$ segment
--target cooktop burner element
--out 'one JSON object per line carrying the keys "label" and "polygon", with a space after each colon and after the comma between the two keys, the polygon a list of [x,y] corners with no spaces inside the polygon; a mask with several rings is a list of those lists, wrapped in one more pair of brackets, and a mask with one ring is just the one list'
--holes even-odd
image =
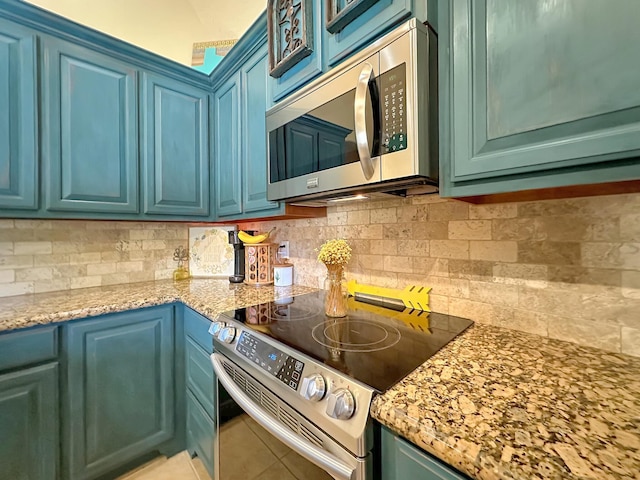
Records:
{"label": "cooktop burner element", "polygon": [[401,335],[399,330],[394,326],[366,320],[353,320],[347,319],[331,319],[315,326],[312,331],[313,338],[320,344],[329,348],[338,349],[345,352],[371,352],[392,347],[400,341]]}
{"label": "cooktop burner element", "polygon": [[415,312],[409,309],[402,312],[361,303],[350,297],[348,315],[342,318],[325,317],[323,308],[324,292],[319,291],[290,298],[229,311],[220,315],[219,320],[229,319],[252,329],[258,335],[263,334],[330,367],[345,373],[356,380],[380,392],[384,392],[420,365],[473,323],[467,319],[436,313]]}

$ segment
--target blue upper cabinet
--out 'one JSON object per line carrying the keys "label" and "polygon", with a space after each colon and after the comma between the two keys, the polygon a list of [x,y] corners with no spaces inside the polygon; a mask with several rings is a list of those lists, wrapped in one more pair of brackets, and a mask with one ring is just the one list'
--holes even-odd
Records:
{"label": "blue upper cabinet", "polygon": [[[327,71],[345,58],[357,52],[407,18],[414,16],[423,21],[427,18],[435,24],[436,0],[357,0],[351,1],[341,0],[309,1],[311,8],[310,24],[312,35],[309,47],[311,51],[308,55],[296,62],[288,70],[278,77],[270,77],[273,93],[273,99],[277,101],[298,89],[322,73]],[[286,51],[289,47],[288,43],[270,32],[271,43],[280,42],[275,46],[269,46],[273,50]],[[329,10],[343,10],[342,16],[328,15]],[[298,0],[294,5],[304,4],[306,0]],[[305,29],[299,28],[298,35],[303,35]],[[283,24],[286,28],[290,24],[287,19]],[[288,14],[281,13],[280,16],[288,19]],[[283,38],[289,39],[292,37],[284,35]],[[285,8],[277,4],[276,8]]]}
{"label": "blue upper cabinet", "polygon": [[138,209],[138,153],[136,71],[132,66],[91,50],[71,43],[50,38],[45,43],[43,63],[43,163],[47,210],[120,213],[136,213]]}
{"label": "blue upper cabinet", "polygon": [[636,27],[640,13],[640,1],[620,0],[613,9],[607,2],[586,3],[580,0],[568,0],[558,3],[543,1],[513,2],[509,0],[453,0],[439,3],[440,147],[442,194],[449,196],[468,196],[572,185],[611,182],[640,178],[640,70],[640,30]]}
{"label": "blue upper cabinet", "polygon": [[267,200],[267,175],[266,114],[268,93],[267,88],[267,46],[263,45],[255,54],[247,60],[240,70],[242,90],[242,129],[244,133],[241,142],[243,178],[243,210],[246,213],[279,208],[279,202],[271,202]]}
{"label": "blue upper cabinet", "polygon": [[0,208],[15,209],[29,209],[34,210],[38,208],[37,188],[38,184],[37,139],[36,66],[36,37],[34,32],[0,19]]}
{"label": "blue upper cabinet", "polygon": [[[325,49],[325,62],[326,66],[332,66],[369,44],[372,40],[410,16],[414,13],[418,13],[419,18],[424,15],[414,10],[414,4],[427,3],[423,0],[377,0],[370,6],[336,33],[329,32],[326,27],[326,13],[323,17],[322,28],[322,38]],[[329,0],[333,2],[343,3],[338,0]]]}
{"label": "blue upper cabinet", "polygon": [[[272,93],[274,101],[279,100],[319,75],[323,72],[323,49],[322,34],[324,26],[324,9],[325,1],[310,1],[305,4],[311,7],[309,16],[304,20],[309,22],[309,28],[298,30],[298,38],[309,31],[310,38],[308,48],[311,53],[298,61],[286,71],[277,77],[269,76],[272,87]],[[281,52],[288,50],[287,37],[290,43],[296,39],[283,35],[279,39],[279,44],[271,47],[275,50],[279,48]],[[291,28],[289,20],[281,26],[275,26],[275,28]],[[306,0],[297,0],[292,3],[296,6],[304,5]],[[292,21],[303,21],[298,16],[294,14]],[[287,4],[282,7],[276,4],[275,8],[286,8]],[[293,7],[290,12],[294,13],[296,11]],[[273,2],[279,5],[283,2]]]}
{"label": "blue upper cabinet", "polygon": [[220,217],[239,214],[242,212],[241,183],[240,141],[241,126],[240,119],[241,110],[240,101],[240,73],[238,72],[230,78],[215,91],[213,98],[214,131],[213,136],[214,160],[214,192],[215,214]]}
{"label": "blue upper cabinet", "polygon": [[146,73],[143,76],[141,106],[141,127],[143,138],[141,147],[144,191],[144,213],[186,216],[205,216],[209,214],[209,149],[208,96],[207,92],[175,80]]}

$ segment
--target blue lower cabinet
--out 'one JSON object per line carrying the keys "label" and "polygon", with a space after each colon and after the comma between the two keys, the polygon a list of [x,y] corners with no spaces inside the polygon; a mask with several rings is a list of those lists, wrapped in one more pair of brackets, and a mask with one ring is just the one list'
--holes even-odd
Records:
{"label": "blue lower cabinet", "polygon": [[162,306],[104,316],[94,320],[84,320],[66,325],[64,340],[67,369],[65,381],[66,398],[63,398],[63,448],[66,453],[63,457],[63,471],[66,477],[77,479],[87,479],[106,474],[146,454],[162,450],[162,444],[173,439],[175,432],[175,409],[176,387],[174,368],[174,325],[173,306]]}
{"label": "blue lower cabinet", "polygon": [[35,367],[0,375],[0,478],[8,480],[55,480],[59,479],[58,363],[51,363]]}
{"label": "blue lower cabinet", "polygon": [[72,43],[47,37],[44,42],[43,73],[43,143],[42,154],[46,207],[50,211],[63,211],[115,213],[138,213],[138,140],[137,117],[137,72],[134,66]]}
{"label": "blue lower cabinet", "polygon": [[186,382],[187,386],[198,399],[208,414],[211,418],[215,417],[214,381],[215,381],[213,368],[211,362],[210,355],[201,348],[197,344],[191,337],[187,336],[185,341],[186,367]]}
{"label": "blue lower cabinet", "polygon": [[381,441],[381,480],[419,479],[424,480],[464,480],[468,478],[445,464],[396,435],[382,426]]}
{"label": "blue lower cabinet", "polygon": [[36,39],[35,32],[0,19],[0,209],[21,209],[34,210],[38,208],[37,116],[36,93],[37,78],[36,59]]}
{"label": "blue lower cabinet", "polygon": [[193,456],[197,456],[202,461],[210,476],[214,479],[214,450],[216,429],[215,428],[215,422],[207,413],[190,390],[187,390],[187,450]]}
{"label": "blue lower cabinet", "polygon": [[163,214],[181,216],[207,216],[209,212],[209,149],[208,92],[166,77],[145,73],[143,76],[141,106],[142,162],[144,193],[144,214]]}
{"label": "blue lower cabinet", "polygon": [[214,447],[216,414],[215,399],[216,382],[210,356],[213,350],[212,338],[208,331],[211,321],[190,309],[185,306],[184,314],[186,381],[186,411],[187,449],[192,456],[199,456],[213,479],[214,465]]}

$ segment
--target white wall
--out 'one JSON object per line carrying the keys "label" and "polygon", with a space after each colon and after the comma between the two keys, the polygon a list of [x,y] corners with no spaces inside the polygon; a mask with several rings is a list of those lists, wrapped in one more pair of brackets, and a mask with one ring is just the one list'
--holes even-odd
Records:
{"label": "white wall", "polygon": [[266,0],[244,0],[238,9],[238,2],[224,2],[220,0],[114,0],[103,1],[70,0],[29,0],[33,4],[100,31],[186,65],[191,65],[193,43],[215,40],[238,39],[266,7]]}

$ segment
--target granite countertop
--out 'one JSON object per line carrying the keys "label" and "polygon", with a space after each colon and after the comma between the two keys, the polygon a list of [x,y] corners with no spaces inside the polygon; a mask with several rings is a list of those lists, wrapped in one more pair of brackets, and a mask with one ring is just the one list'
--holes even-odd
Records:
{"label": "granite countertop", "polygon": [[417,445],[474,478],[487,479],[598,479],[640,479],[640,358],[610,353],[565,342],[500,328],[476,324],[387,392],[375,398],[371,411],[374,418]]}
{"label": "granite countertop", "polygon": [[[413,443],[474,478],[519,480],[540,479],[640,479],[640,358],[614,354],[569,343],[491,326],[476,324],[384,394],[375,398],[371,411],[374,418]],[[225,279],[192,279],[178,282],[168,281],[146,282],[3,298],[0,302],[0,332],[180,301],[210,318],[223,311],[310,292],[317,289],[302,286],[258,288],[241,284],[231,284]]]}
{"label": "granite countertop", "polygon": [[212,318],[219,313],[235,308],[271,301],[275,299],[307,293],[318,289],[301,286],[280,287],[264,286],[259,288],[242,284],[230,284],[227,279],[216,279],[195,278],[176,282],[168,280],[79,289],[75,290],[0,298],[0,331],[9,330],[82,318],[180,301],[202,314]]}

